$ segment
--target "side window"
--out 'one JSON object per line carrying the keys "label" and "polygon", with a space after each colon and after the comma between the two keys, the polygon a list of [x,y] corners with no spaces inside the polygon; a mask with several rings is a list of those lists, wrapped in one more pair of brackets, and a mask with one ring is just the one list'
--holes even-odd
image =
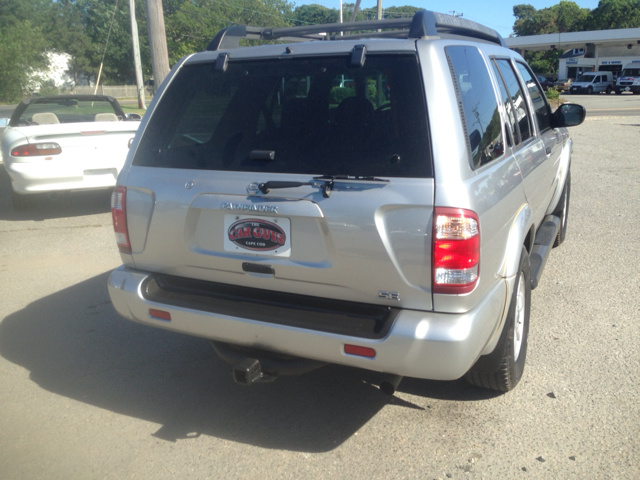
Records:
{"label": "side window", "polygon": [[[533,77],[528,67],[520,62],[515,62],[527,87],[532,101],[539,129],[541,132],[549,128],[550,128],[550,108],[546,99],[546,95],[540,89]],[[600,82],[600,76],[598,76],[595,82]]]}
{"label": "side window", "polygon": [[457,85],[463,109],[463,121],[465,125],[474,168],[481,166],[503,155],[504,151],[504,143],[502,131],[502,123],[492,82],[485,63],[478,49],[474,47],[460,46],[446,47],[446,53],[448,57],[454,81]]}
{"label": "side window", "polygon": [[527,102],[513,69],[509,60],[505,59],[497,59],[496,62],[503,79],[513,105],[516,123],[518,128],[520,142],[516,140],[516,144],[524,142],[531,138],[533,134],[531,123],[528,112]]}
{"label": "side window", "polygon": [[[509,126],[505,129],[508,136],[510,128],[513,136],[513,143],[518,146],[521,142],[517,123],[515,119],[516,118],[513,106],[511,102],[509,94],[504,83],[504,81],[494,60],[491,64],[498,79],[498,84],[501,96],[501,99],[508,117],[507,121]],[[507,138],[511,147],[511,139]]]}

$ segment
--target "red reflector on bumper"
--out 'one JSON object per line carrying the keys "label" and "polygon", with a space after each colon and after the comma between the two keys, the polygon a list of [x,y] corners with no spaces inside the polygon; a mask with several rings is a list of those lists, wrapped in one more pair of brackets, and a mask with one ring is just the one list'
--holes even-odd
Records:
{"label": "red reflector on bumper", "polygon": [[374,358],[376,355],[376,351],[371,348],[353,345],[345,344],[344,347],[344,352],[347,354],[360,356],[370,358]]}
{"label": "red reflector on bumper", "polygon": [[159,310],[155,309],[149,309],[149,313],[151,317],[162,320],[167,321],[171,321],[171,316],[169,312]]}

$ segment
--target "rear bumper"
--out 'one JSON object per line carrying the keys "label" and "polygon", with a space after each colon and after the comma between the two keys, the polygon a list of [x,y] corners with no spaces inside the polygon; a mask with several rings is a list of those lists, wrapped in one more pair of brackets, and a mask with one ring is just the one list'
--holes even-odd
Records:
{"label": "rear bumper", "polygon": [[[499,331],[506,308],[508,286],[507,280],[499,281],[482,304],[471,311],[459,314],[447,314],[401,309],[384,338],[366,338],[308,329],[245,318],[228,314],[228,309],[225,314],[150,301],[143,294],[143,289],[151,274],[121,266],[111,273],[108,284],[111,300],[118,313],[126,318],[140,323],[223,342],[285,353],[289,355],[411,377],[442,380],[454,380],[465,374]],[[344,354],[344,344],[352,344],[373,348],[376,352],[375,359]],[[165,321],[150,317],[149,308],[159,309],[170,313],[171,321]]]}
{"label": "rear bumper", "polygon": [[114,167],[97,168],[84,170],[75,168],[65,168],[49,161],[27,162],[17,162],[7,161],[5,163],[7,172],[11,178],[13,190],[17,193],[24,194],[72,190],[88,190],[114,187],[117,181],[118,169]]}

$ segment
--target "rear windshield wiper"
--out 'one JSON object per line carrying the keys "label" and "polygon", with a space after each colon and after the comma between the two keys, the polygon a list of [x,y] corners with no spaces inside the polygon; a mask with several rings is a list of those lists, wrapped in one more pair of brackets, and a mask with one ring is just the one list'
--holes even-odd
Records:
{"label": "rear windshield wiper", "polygon": [[267,182],[258,184],[258,189],[264,194],[269,193],[270,189],[293,188],[304,186],[313,186],[321,188],[323,197],[329,198],[333,182],[325,182],[324,184],[320,184],[316,182],[306,182],[284,181],[269,181]]}
{"label": "rear windshield wiper", "polygon": [[267,194],[271,189],[294,188],[302,186],[311,186],[320,187],[324,198],[329,198],[335,180],[360,181],[390,182],[388,180],[371,176],[343,175],[324,175],[322,176],[314,177],[314,180],[325,181],[322,185],[316,182],[273,181],[258,184],[258,188],[263,194]]}

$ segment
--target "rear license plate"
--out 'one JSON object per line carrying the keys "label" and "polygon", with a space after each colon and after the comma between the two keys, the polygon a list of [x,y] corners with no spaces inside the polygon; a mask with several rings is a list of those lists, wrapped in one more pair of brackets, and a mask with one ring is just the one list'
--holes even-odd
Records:
{"label": "rear license plate", "polygon": [[254,215],[240,215],[226,214],[224,220],[224,251],[231,252],[257,255],[291,257],[291,250],[290,218],[272,217]]}

